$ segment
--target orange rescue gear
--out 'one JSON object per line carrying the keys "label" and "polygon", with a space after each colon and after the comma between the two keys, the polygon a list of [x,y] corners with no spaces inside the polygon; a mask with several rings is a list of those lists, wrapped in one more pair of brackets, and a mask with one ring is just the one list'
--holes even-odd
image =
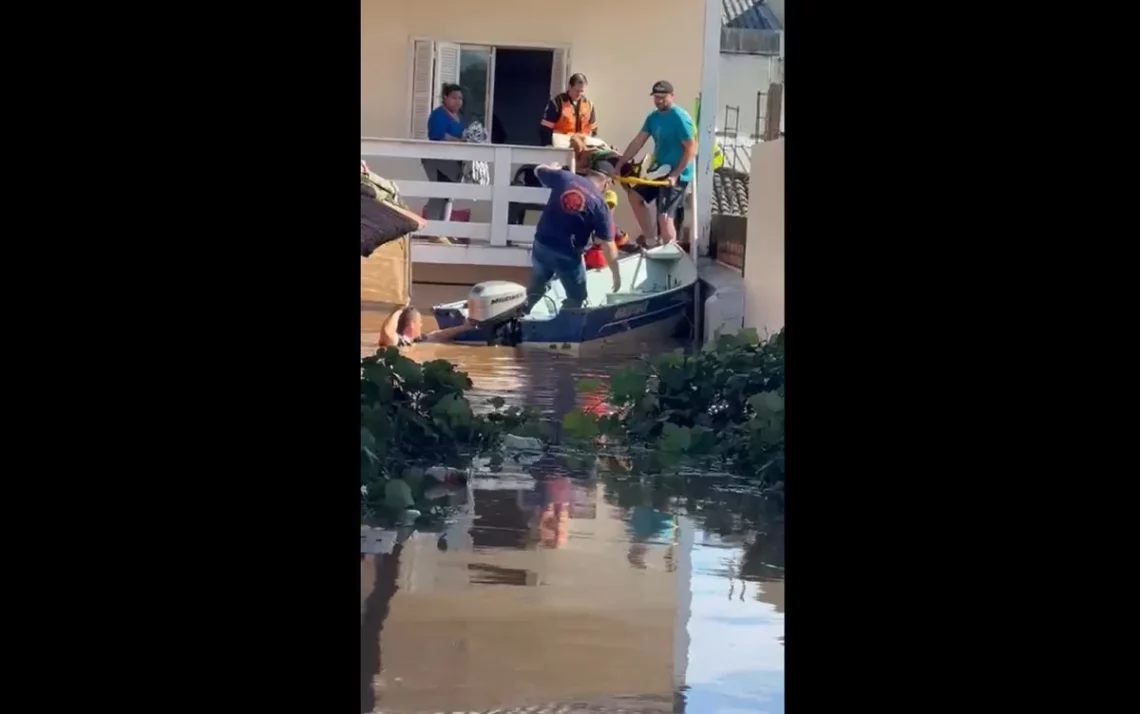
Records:
{"label": "orange rescue gear", "polygon": [[587,136],[595,135],[597,131],[597,121],[594,107],[585,95],[581,95],[576,105],[570,98],[568,93],[564,92],[551,99],[548,103],[541,122],[541,126],[555,133],[564,134],[583,134]]}

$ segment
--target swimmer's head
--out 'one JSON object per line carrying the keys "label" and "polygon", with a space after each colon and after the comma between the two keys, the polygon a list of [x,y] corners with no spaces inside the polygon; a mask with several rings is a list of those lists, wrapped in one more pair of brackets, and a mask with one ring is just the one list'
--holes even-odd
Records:
{"label": "swimmer's head", "polygon": [[414,307],[408,307],[403,309],[397,321],[396,331],[398,335],[411,339],[418,338],[422,333],[422,314]]}

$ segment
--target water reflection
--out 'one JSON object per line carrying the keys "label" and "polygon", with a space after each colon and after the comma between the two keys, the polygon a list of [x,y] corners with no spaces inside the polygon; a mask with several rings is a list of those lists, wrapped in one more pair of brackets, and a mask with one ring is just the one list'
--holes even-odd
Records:
{"label": "water reflection", "polygon": [[[452,514],[442,533],[370,532],[362,536],[361,710],[399,713],[520,711],[583,712],[678,712],[728,714],[783,711],[784,559],[783,519],[779,512],[742,480],[705,475],[683,480],[632,476],[621,460],[545,453],[509,462],[500,474],[478,473],[461,487],[451,487],[436,494]],[[595,361],[498,348],[420,345],[415,359],[450,358],[473,377],[475,399],[501,396],[509,402],[561,413],[571,407],[598,408],[601,394],[578,394],[576,380],[603,377],[626,364],[617,354]]]}
{"label": "water reflection", "polygon": [[547,462],[525,478],[485,474],[470,481],[445,533],[394,533],[362,561],[362,712],[486,711],[537,706],[563,712],[594,711],[783,712],[783,638],[782,523],[755,494],[744,499],[733,483],[684,486],[661,479],[634,479],[600,470],[594,478],[556,473]]}
{"label": "water reflection", "polygon": [[[531,349],[450,344],[419,344],[405,350],[405,355],[420,362],[436,359],[447,359],[471,377],[473,386],[468,395],[475,406],[485,405],[491,397],[501,397],[508,406],[534,407],[548,414],[563,413],[576,406],[595,411],[604,401],[604,391],[579,392],[575,386],[582,380],[604,380],[642,355],[664,349],[660,343],[648,344],[628,342],[604,348],[604,354],[583,358]],[[367,309],[361,311],[361,357],[375,353],[379,332],[391,309]],[[430,309],[425,310],[425,330],[435,325],[429,317]]]}
{"label": "water reflection", "polygon": [[692,595],[689,625],[688,662],[685,676],[687,712],[783,712],[784,651],[782,644],[784,629],[782,580],[758,581],[745,575],[742,568],[748,554],[739,544],[725,541],[716,534],[701,532],[691,552],[692,573],[689,581]]}

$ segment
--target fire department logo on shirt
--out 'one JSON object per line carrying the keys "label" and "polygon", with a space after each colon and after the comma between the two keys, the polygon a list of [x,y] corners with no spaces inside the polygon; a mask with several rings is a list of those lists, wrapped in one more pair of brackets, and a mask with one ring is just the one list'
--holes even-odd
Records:
{"label": "fire department logo on shirt", "polygon": [[582,191],[576,188],[570,188],[561,194],[560,199],[560,204],[563,211],[567,213],[581,213],[585,209],[586,203],[586,196]]}

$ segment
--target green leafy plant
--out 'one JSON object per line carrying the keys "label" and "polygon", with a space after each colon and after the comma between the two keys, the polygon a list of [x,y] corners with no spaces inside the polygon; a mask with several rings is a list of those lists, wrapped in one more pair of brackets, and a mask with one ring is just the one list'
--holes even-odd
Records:
{"label": "green leafy plant", "polygon": [[[714,345],[698,354],[671,353],[614,374],[608,385],[613,412],[599,417],[576,409],[563,417],[563,442],[623,447],[632,456],[631,471],[645,473],[672,471],[696,460],[706,469],[715,462],[768,492],[783,490],[784,471],[784,332],[762,341],[751,330],[736,335],[719,337]],[[361,465],[362,519],[385,522],[434,517],[440,513],[431,496],[456,473],[440,467],[465,468],[473,456],[489,452],[492,471],[502,467],[498,449],[506,433],[547,439],[552,431],[534,410],[506,406],[502,398],[489,399],[488,408],[477,412],[465,395],[472,385],[468,376],[443,359],[419,364],[389,347],[361,360]],[[600,382],[585,379],[578,387],[592,391],[603,388]]]}
{"label": "green leafy plant", "polygon": [[475,454],[495,448],[505,433],[528,435],[543,433],[534,412],[516,407],[506,408],[503,398],[491,399],[487,413],[477,415],[464,393],[473,386],[468,376],[445,359],[419,363],[400,354],[396,348],[384,348],[361,360],[361,416],[360,439],[362,519],[386,521],[405,519],[410,510],[428,518],[436,514],[428,494],[455,472],[440,467],[464,468]]}
{"label": "green leafy plant", "polygon": [[[616,443],[640,449],[650,471],[673,468],[690,459],[724,463],[731,471],[761,479],[766,489],[781,491],[784,479],[784,330],[762,341],[753,329],[734,335],[721,335],[710,348],[691,355],[676,351],[614,374],[609,386],[614,413],[598,417],[576,410],[563,417],[563,435],[577,441]],[[596,389],[598,385],[591,382],[585,388]]]}

